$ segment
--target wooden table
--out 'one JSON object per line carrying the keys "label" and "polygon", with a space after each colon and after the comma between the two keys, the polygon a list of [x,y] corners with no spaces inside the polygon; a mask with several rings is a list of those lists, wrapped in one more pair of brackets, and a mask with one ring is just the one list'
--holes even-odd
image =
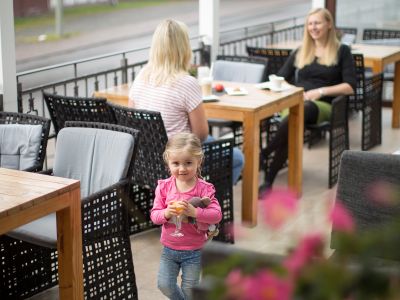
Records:
{"label": "wooden table", "polygon": [[76,180],[38,174],[8,169],[0,168],[0,234],[4,234],[18,227],[54,212],[57,214],[57,237],[59,288],[60,299],[83,299],[83,276],[81,220],[80,183]]}
{"label": "wooden table", "polygon": [[[286,108],[290,108],[289,121],[289,158],[288,185],[300,195],[302,192],[302,159],[304,118],[303,99],[303,89],[294,87],[287,91],[278,93],[257,89],[253,84],[249,84],[226,82],[220,82],[226,87],[244,87],[249,93],[244,96],[233,96],[225,95],[221,96],[219,102],[207,103],[203,104],[208,118],[219,118],[243,122],[244,131],[243,136],[243,150],[245,158],[245,163],[242,175],[242,221],[250,226],[255,226],[257,222],[259,158],[259,143],[260,129],[259,125],[260,121]],[[127,105],[128,101],[128,93],[129,89],[127,85],[123,85],[94,93],[96,97],[103,97],[114,103],[122,105]]]}
{"label": "wooden table", "polygon": [[[372,68],[374,73],[379,73],[383,72],[385,66],[392,63],[395,63],[395,68],[393,90],[392,117],[392,128],[400,128],[400,47],[398,46],[375,45],[365,44],[352,44],[351,47],[353,53],[359,53],[364,55],[364,66]],[[279,43],[268,46],[270,48],[293,49],[297,48],[301,43],[301,41],[291,41],[289,42]]]}

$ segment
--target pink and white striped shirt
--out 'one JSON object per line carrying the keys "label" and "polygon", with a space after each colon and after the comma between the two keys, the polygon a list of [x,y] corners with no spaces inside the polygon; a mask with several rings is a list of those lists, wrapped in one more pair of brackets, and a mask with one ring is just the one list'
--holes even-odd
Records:
{"label": "pink and white striped shirt", "polygon": [[189,75],[183,75],[170,85],[165,85],[157,86],[150,82],[144,82],[140,72],[130,88],[129,96],[129,100],[133,102],[135,108],[160,112],[165,126],[168,137],[181,132],[191,132],[188,114],[196,108],[202,101],[201,90],[197,80],[193,77]]}

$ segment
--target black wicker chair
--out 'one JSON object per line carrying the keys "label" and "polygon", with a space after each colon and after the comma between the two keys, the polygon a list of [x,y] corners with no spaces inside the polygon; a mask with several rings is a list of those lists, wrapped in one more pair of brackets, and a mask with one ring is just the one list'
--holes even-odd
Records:
{"label": "black wicker chair", "polygon": [[382,74],[377,74],[367,78],[365,76],[364,59],[362,54],[353,54],[353,58],[355,63],[357,82],[356,90],[354,95],[349,96],[349,110],[362,111],[362,131],[361,150],[368,150],[377,145],[381,144],[382,126],[382,101],[381,96],[382,92],[383,78]]}
{"label": "black wicker chair", "polygon": [[[361,234],[367,230],[376,229],[381,230],[383,237],[385,232],[381,228],[390,221],[397,220],[400,212],[400,207],[398,202],[388,203],[384,204],[372,198],[378,194],[371,192],[373,187],[380,183],[384,186],[391,186],[397,190],[400,186],[400,156],[391,154],[376,153],[357,151],[345,151],[341,158],[336,198],[342,204],[349,210],[355,222],[357,234]],[[341,249],[341,245],[337,242],[336,238],[339,233],[332,229],[331,247],[340,253]],[[376,257],[389,259],[392,257],[386,257],[382,247],[379,245],[375,246],[376,253],[370,252],[371,257]],[[391,199],[381,199],[387,201]]]}
{"label": "black wicker chair", "polygon": [[[160,112],[140,110],[117,105],[113,104],[109,104],[115,113],[118,124],[140,130],[141,134],[141,142],[138,148],[138,154],[133,173],[131,202],[129,206],[130,230],[131,235],[145,230],[154,227],[150,219],[150,210],[153,206],[154,194],[158,179],[167,178],[169,175],[164,162],[162,156],[167,140],[167,136]],[[203,148],[205,156],[202,174],[205,179],[214,184],[216,191],[216,196],[222,209],[223,215],[221,226],[220,233],[214,240],[233,243],[234,239],[231,229],[229,225],[233,225],[233,203],[232,180],[232,158],[233,140],[220,140],[203,144]]]}
{"label": "black wicker chair", "polygon": [[[131,166],[127,172],[126,177],[111,185],[82,198],[82,230],[84,274],[84,299],[138,299],[137,291],[125,205],[128,200],[128,189],[129,177],[133,175]],[[44,247],[5,235],[1,235],[0,240],[0,299],[17,299],[29,297],[58,284],[56,243],[53,247]],[[66,127],[88,127],[96,129],[103,129],[132,134],[134,145],[130,142],[129,146],[132,151],[125,153],[127,159],[126,164],[131,165],[131,161],[135,156],[135,149],[137,145],[138,131],[133,129],[112,124],[76,122],[66,122]],[[86,149],[75,149],[83,154]],[[79,132],[75,131],[69,134],[76,136]],[[109,135],[107,135],[107,143],[109,140]],[[56,143],[60,144],[60,138]]]}
{"label": "black wicker chair", "polygon": [[34,115],[12,112],[0,112],[0,124],[22,124],[37,125],[41,125],[42,127],[41,143],[36,160],[36,164],[30,168],[23,170],[26,171],[37,172],[42,170],[44,161],[46,154],[47,143],[49,134],[50,126],[50,119],[45,118]]}
{"label": "black wicker chair", "polygon": [[336,31],[340,33],[341,34],[352,34],[357,35],[358,31],[359,30],[355,27],[336,27]]}
{"label": "black wicker chair", "polygon": [[[237,121],[233,121],[220,119],[208,119],[208,123],[211,136],[212,134],[213,128],[229,128],[233,133],[234,138],[236,146],[241,147],[243,143],[243,132],[242,123]],[[260,65],[264,65],[265,67],[264,71],[257,82],[253,82],[256,83],[266,81],[267,77],[267,72],[268,60],[264,58],[260,57],[237,56],[225,55],[217,55],[217,61],[243,62],[247,63],[251,63]],[[226,78],[218,77],[214,77],[214,80],[226,80]]]}
{"label": "black wicker chair", "polygon": [[[280,69],[283,65],[290,54],[291,54],[292,50],[288,49],[263,48],[257,47],[246,46],[246,51],[250,57],[258,57],[268,59],[267,77],[272,74],[277,74]],[[291,83],[292,79],[285,79]]]}
{"label": "black wicker chair", "polygon": [[318,141],[321,137],[321,134],[325,134],[325,132],[329,132],[329,170],[328,185],[330,189],[337,181],[341,156],[344,151],[349,149],[349,133],[348,124],[347,101],[347,96],[337,96],[332,102],[332,112],[329,122],[323,122],[319,124],[311,125],[306,125],[306,130],[309,131],[308,136],[308,142],[310,146],[316,135]]}
{"label": "black wicker chair", "polygon": [[363,32],[363,40],[367,40],[386,39],[400,39],[400,30],[382,29],[364,29]]}
{"label": "black wicker chair", "polygon": [[43,92],[43,97],[46,103],[54,128],[56,135],[63,128],[66,121],[74,121],[97,122],[115,124],[116,122],[114,114],[107,104],[106,99],[100,98],[95,98],[75,97],[65,96]]}

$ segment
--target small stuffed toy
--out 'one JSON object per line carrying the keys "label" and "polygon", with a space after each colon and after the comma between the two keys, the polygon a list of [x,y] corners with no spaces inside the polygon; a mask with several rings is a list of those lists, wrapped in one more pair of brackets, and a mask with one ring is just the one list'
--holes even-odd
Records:
{"label": "small stuffed toy", "polygon": [[[211,202],[210,198],[206,197],[201,198],[199,197],[194,197],[187,201],[195,207],[206,208]],[[208,230],[207,233],[208,239],[211,239],[215,236],[217,236],[219,232],[218,228],[218,224],[212,224],[208,226]],[[192,224],[196,224],[196,220],[192,217],[188,217],[188,222]]]}

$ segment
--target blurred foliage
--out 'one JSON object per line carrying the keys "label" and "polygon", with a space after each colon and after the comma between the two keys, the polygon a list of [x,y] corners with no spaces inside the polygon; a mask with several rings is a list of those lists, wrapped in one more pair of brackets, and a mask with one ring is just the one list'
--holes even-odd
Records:
{"label": "blurred foliage", "polygon": [[[272,256],[264,254],[260,260],[260,254],[234,254],[204,269],[204,276],[211,276],[214,280],[214,285],[210,292],[208,299],[245,300],[287,300],[291,299],[306,300],[339,300],[400,299],[400,218],[395,218],[391,221],[372,228],[357,231],[357,227],[348,211],[337,201],[330,214],[333,225],[332,248],[337,249],[331,258],[324,257],[321,250],[325,247],[323,237],[317,233],[308,234],[299,240],[299,244],[286,255],[277,260]],[[281,191],[263,201],[270,201],[266,206],[276,205],[279,199],[283,199]],[[393,205],[393,210],[396,206],[397,200]]]}

